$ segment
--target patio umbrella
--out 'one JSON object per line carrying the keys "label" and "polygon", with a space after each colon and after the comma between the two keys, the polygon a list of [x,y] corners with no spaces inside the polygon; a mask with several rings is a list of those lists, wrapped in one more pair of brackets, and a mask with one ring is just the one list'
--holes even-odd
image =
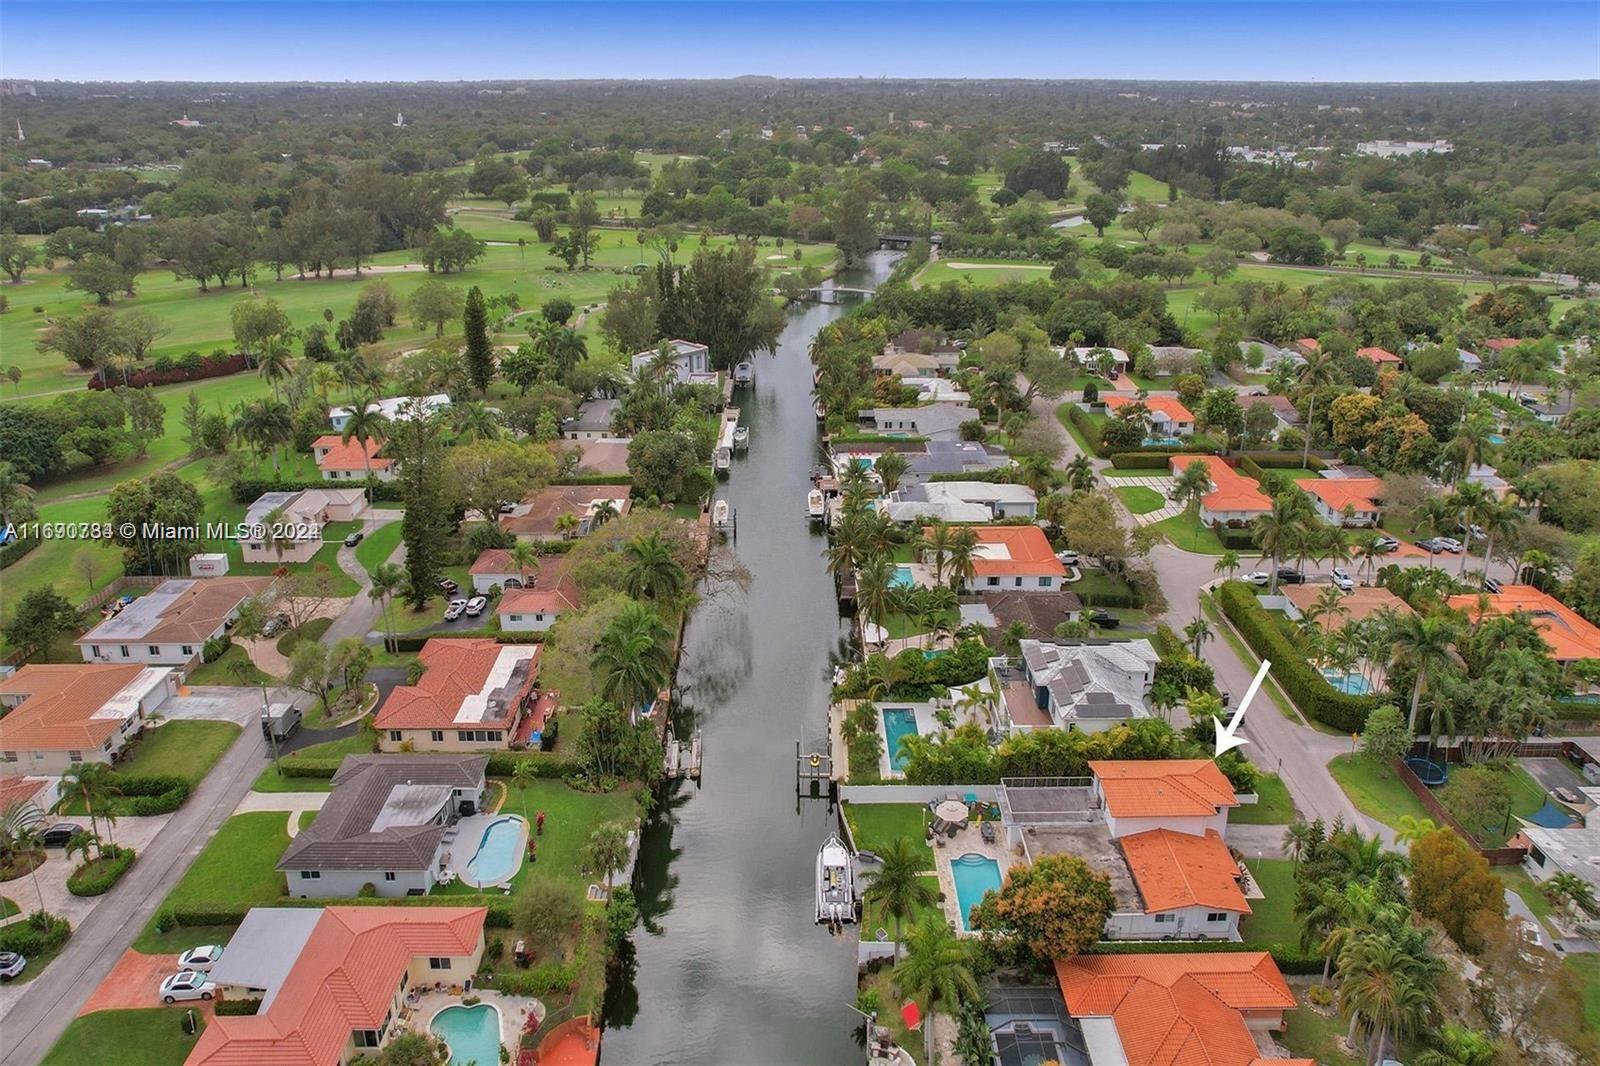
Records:
{"label": "patio umbrella", "polygon": [[943,801],[935,807],[935,814],[940,818],[948,822],[963,822],[967,820],[969,815],[967,805],[961,801],[952,799]]}
{"label": "patio umbrella", "polygon": [[900,1014],[904,1023],[909,1030],[915,1031],[920,1028],[922,1021],[920,1009],[914,1001],[908,1000],[901,1009]]}

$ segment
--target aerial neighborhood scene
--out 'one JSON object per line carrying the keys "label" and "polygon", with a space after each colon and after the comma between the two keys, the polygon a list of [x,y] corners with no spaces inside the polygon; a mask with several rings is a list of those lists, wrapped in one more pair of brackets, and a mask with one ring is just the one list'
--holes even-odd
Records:
{"label": "aerial neighborhood scene", "polygon": [[724,3],[0,3],[0,1066],[1576,1066],[1600,1061],[1600,11],[1590,3]]}

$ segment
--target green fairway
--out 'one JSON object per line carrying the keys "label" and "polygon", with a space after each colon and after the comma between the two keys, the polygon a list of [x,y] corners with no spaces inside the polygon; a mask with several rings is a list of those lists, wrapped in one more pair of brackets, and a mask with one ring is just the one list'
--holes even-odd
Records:
{"label": "green fairway", "polygon": [[1166,500],[1158,491],[1141,486],[1120,486],[1113,490],[1133,515],[1147,514],[1159,510],[1166,505]]}
{"label": "green fairway", "polygon": [[83,1066],[90,1063],[116,1063],[120,1066],[181,1066],[206,1026],[202,1017],[194,1035],[186,1035],[181,1024],[186,1010],[157,1008],[99,1011],[75,1018],[42,1061],[42,1066]]}

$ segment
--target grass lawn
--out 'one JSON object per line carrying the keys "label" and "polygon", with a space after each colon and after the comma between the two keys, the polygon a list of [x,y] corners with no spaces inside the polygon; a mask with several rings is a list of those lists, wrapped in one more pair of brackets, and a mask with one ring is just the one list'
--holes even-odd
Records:
{"label": "grass lawn", "polygon": [[[254,791],[275,793],[302,791],[328,791],[332,789],[329,778],[305,777],[284,777],[270,763],[251,786]],[[353,754],[368,754],[372,752],[376,738],[370,729],[363,729],[348,737],[311,746],[299,750],[296,754],[318,758],[330,758]]]}
{"label": "grass lawn", "polygon": [[[910,637],[930,631],[927,626],[903,613],[895,612],[886,616],[884,623],[889,637],[893,639]],[[959,610],[952,609],[943,613],[944,622],[952,629],[959,627],[960,623]]]}
{"label": "grass lawn", "polygon": [[1553,909],[1550,902],[1530,876],[1519,866],[1495,866],[1490,869],[1509,889],[1518,895],[1540,921],[1548,919]]}
{"label": "grass lawn", "polygon": [[1265,895],[1265,899],[1249,900],[1252,912],[1241,921],[1241,932],[1244,940],[1253,943],[1298,944],[1302,924],[1292,915],[1295,895],[1294,863],[1287,859],[1246,859],[1246,864]]}
{"label": "grass lawn", "polygon": [[1236,824],[1286,825],[1294,822],[1295,812],[1293,802],[1283,781],[1275,774],[1261,772],[1258,776],[1257,790],[1258,802],[1252,805],[1236,807],[1230,811],[1229,821]]}
{"label": "grass lawn", "polygon": [[898,995],[893,984],[892,969],[887,966],[867,976],[861,981],[860,990],[876,992],[878,1002],[878,1024],[887,1027],[895,1043],[906,1051],[917,1066],[923,1066],[926,1060],[924,1054],[924,1036],[921,1030],[913,1032],[907,1028],[898,1008],[905,1002],[905,997]]}
{"label": "grass lawn", "polygon": [[1590,953],[1570,955],[1565,958],[1565,965],[1577,973],[1582,983],[1582,993],[1583,1011],[1586,1027],[1591,1030],[1600,1029],[1600,955]]}
{"label": "grass lawn", "polygon": [[173,774],[184,777],[192,785],[197,785],[242,732],[241,726],[231,722],[199,720],[169,721],[157,727],[148,728],[133,749],[132,754],[119,764],[117,772],[125,774]]}
{"label": "grass lawn", "polygon": [[1364,814],[1393,828],[1401,817],[1408,814],[1420,818],[1430,818],[1430,814],[1390,767],[1360,754],[1347,754],[1334,757],[1328,765],[1330,772],[1357,808]]}
{"label": "grass lawn", "polygon": [[274,904],[285,896],[285,876],[273,867],[289,844],[284,811],[240,813],[227,819],[165,899],[163,906],[249,905],[265,906]]}
{"label": "grass lawn", "polygon": [[[1514,817],[1527,817],[1543,807],[1547,794],[1546,790],[1519,765],[1513,764],[1504,776],[1511,800],[1511,818],[1508,825],[1512,833],[1519,827]],[[1479,842],[1486,847],[1501,847],[1509,835],[1506,831],[1507,822],[1501,819],[1487,828],[1472,824],[1458,813],[1452,810],[1464,827],[1475,835]],[[1436,790],[1439,798],[1449,808],[1447,787]]]}
{"label": "grass lawn", "polygon": [[[880,927],[887,931],[890,940],[895,937],[895,924],[893,919],[882,912],[879,906],[868,903],[864,908],[861,926],[861,935],[863,940],[878,940],[877,931]],[[930,906],[923,908],[918,908],[901,923],[902,932],[908,929],[925,914],[935,914],[943,917],[943,909],[940,903],[936,902]],[[937,876],[929,874],[918,878],[920,882],[928,886],[937,897],[940,891]],[[870,876],[865,883],[870,886]],[[866,870],[871,871],[874,867],[868,866]]]}
{"label": "grass lawn", "polygon": [[883,853],[892,841],[902,837],[911,841],[914,849],[925,861],[925,869],[934,869],[932,848],[923,837],[926,823],[926,809],[922,804],[847,804],[844,809],[857,849]]}
{"label": "grass lawn", "polygon": [[121,1066],[181,1066],[205,1029],[203,1019],[194,1035],[185,1035],[182,1025],[184,1010],[159,1008],[94,1012],[74,1019],[42,1062],[42,1066],[81,1066],[88,1063],[117,1063]]}
{"label": "grass lawn", "polygon": [[177,954],[194,947],[206,944],[217,944],[226,945],[238,928],[233,925],[212,926],[178,926],[165,933],[157,933],[147,925],[133,944],[133,949],[144,954]]}
{"label": "grass lawn", "polygon": [[1322,1066],[1362,1066],[1363,1058],[1347,1054],[1340,1050],[1339,1040],[1344,1034],[1348,1024],[1337,1015],[1328,1018],[1307,1007],[1285,1012],[1286,1031],[1280,1035],[1280,1041],[1294,1056],[1312,1059]]}
{"label": "grass lawn", "polygon": [[[203,664],[189,678],[190,684],[204,686],[209,685],[236,686],[242,683],[247,685],[276,684],[277,679],[256,667],[242,646],[232,645],[222,656],[210,663]],[[245,671],[242,677],[234,672],[240,668],[236,663],[243,665]]]}
{"label": "grass lawn", "polygon": [[1077,445],[1080,452],[1088,456],[1093,457],[1097,455],[1096,451],[1084,437],[1070,417],[1069,411],[1077,405],[1073,402],[1067,402],[1058,406],[1056,411],[1058,420]]}
{"label": "grass lawn", "polygon": [[0,918],[10,917],[21,912],[21,909],[17,903],[8,897],[0,897]]}
{"label": "grass lawn", "polygon": [[319,812],[315,810],[305,810],[300,812],[298,819],[298,828],[302,831],[311,825]]}
{"label": "grass lawn", "polygon": [[388,559],[401,540],[403,524],[399,522],[390,522],[368,535],[355,549],[355,556],[361,567],[369,572]]}
{"label": "grass lawn", "polygon": [[333,618],[323,617],[310,619],[297,629],[292,630],[280,637],[276,644],[277,651],[286,657],[290,656],[298,644],[305,640],[320,641],[332,624]]}
{"label": "grass lawn", "polygon": [[[1221,554],[1224,550],[1216,533],[1210,528],[1196,522],[1187,515],[1180,514],[1154,523],[1152,527],[1164,535],[1172,545],[1184,551],[1208,554]],[[1119,493],[1128,490],[1118,489]]]}
{"label": "grass lawn", "polygon": [[1164,497],[1154,490],[1141,486],[1115,487],[1114,491],[1133,514],[1138,515],[1147,514],[1161,509],[1166,503]]}

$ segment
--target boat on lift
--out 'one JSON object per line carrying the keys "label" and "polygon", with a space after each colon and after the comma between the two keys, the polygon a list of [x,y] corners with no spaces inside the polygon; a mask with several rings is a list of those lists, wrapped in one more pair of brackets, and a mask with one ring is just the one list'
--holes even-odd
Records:
{"label": "boat on lift", "polygon": [[732,439],[733,447],[738,450],[748,449],[749,440],[749,431],[747,426],[739,425],[735,430]]}
{"label": "boat on lift", "polygon": [[733,369],[733,380],[736,385],[747,385],[753,382],[753,362],[746,360],[739,363]]}
{"label": "boat on lift", "polygon": [[826,518],[826,505],[825,496],[820,488],[813,488],[807,494],[807,500],[806,511],[808,519],[813,523],[821,524]]}
{"label": "boat on lift", "polygon": [[732,453],[731,448],[726,446],[715,449],[713,462],[714,470],[718,477],[726,477],[730,474]]}
{"label": "boat on lift", "polygon": [[718,498],[714,503],[712,510],[712,523],[715,530],[725,533],[731,528],[731,511],[727,500]]}
{"label": "boat on lift", "polygon": [[816,863],[816,922],[820,924],[839,925],[856,923],[859,917],[853,863],[848,850],[837,835],[830,835],[819,851]]}

